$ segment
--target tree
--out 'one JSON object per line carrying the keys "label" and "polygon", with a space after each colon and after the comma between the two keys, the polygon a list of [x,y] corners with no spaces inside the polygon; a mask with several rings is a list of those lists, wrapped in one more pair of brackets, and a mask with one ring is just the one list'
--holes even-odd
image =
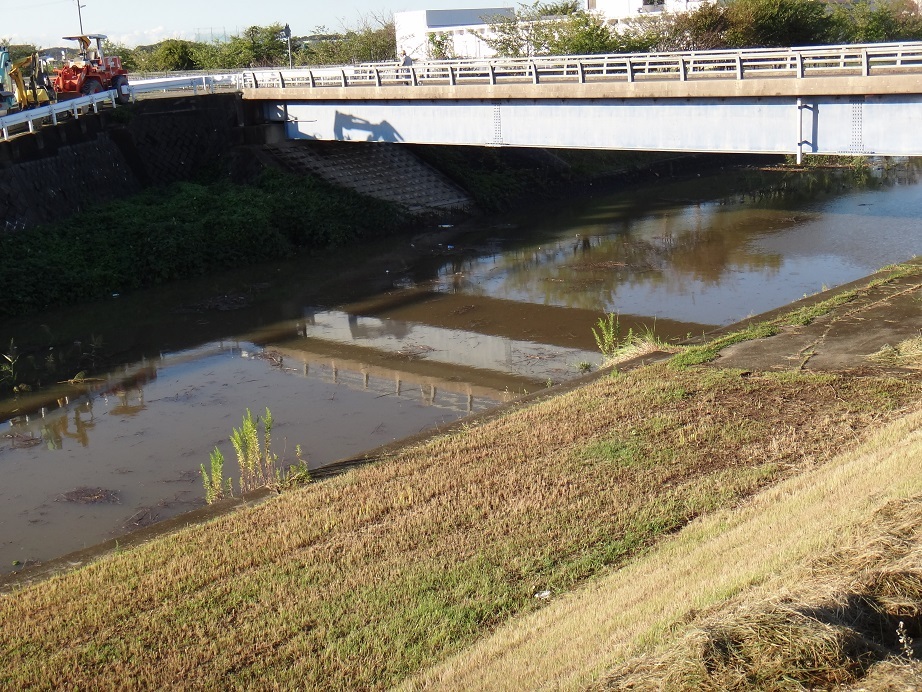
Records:
{"label": "tree", "polygon": [[221,67],[264,67],[282,65],[288,65],[287,44],[279,38],[283,29],[283,24],[276,23],[265,27],[255,26],[248,27],[241,35],[232,36],[228,42],[220,45],[219,50]]}
{"label": "tree", "polygon": [[491,26],[492,37],[484,37],[484,41],[501,56],[520,57],[538,55],[589,54],[611,52],[618,49],[622,44],[620,37],[615,34],[600,17],[578,8],[577,2],[542,3],[538,1],[530,5],[522,5],[513,17],[502,16],[494,17]]}
{"label": "tree", "polygon": [[551,34],[547,41],[548,53],[554,55],[585,55],[618,52],[622,46],[620,38],[597,16],[584,11],[577,11],[563,17],[558,18],[551,23]]}
{"label": "tree", "polygon": [[7,46],[11,61],[14,62],[32,55],[38,51],[38,48],[33,44],[11,44]]}
{"label": "tree", "polygon": [[821,44],[828,41],[833,25],[827,10],[828,6],[819,0],[733,0],[726,9],[729,24],[725,35],[728,46],[740,48],[759,47],[778,47]]}
{"label": "tree", "polygon": [[860,0],[849,4],[836,6],[832,12],[831,18],[833,26],[832,40],[838,43],[863,43],[914,40],[922,40],[922,18],[917,5],[909,0],[892,0],[872,3],[868,0]]}
{"label": "tree", "polygon": [[310,64],[343,64],[394,60],[396,56],[396,34],[392,16],[372,14],[361,19],[358,27],[336,34],[329,34],[325,27],[316,27],[314,36],[305,42],[299,56],[299,62]]}
{"label": "tree", "polygon": [[664,46],[663,50],[691,51],[727,48],[726,33],[730,26],[726,5],[714,4],[706,2],[691,12],[674,15],[674,22],[668,46]]}
{"label": "tree", "polygon": [[428,58],[435,60],[443,60],[455,58],[452,37],[450,32],[430,32],[427,37],[428,47]]}
{"label": "tree", "polygon": [[193,42],[175,39],[168,39],[159,43],[153,51],[151,57],[151,68],[160,71],[188,71],[196,68]]}

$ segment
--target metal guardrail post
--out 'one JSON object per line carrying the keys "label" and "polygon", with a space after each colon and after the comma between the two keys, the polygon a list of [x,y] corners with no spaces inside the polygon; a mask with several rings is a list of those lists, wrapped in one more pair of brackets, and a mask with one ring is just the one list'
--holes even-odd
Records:
{"label": "metal guardrail post", "polygon": [[455,75],[452,66],[448,65],[448,70],[449,86],[456,86]]}
{"label": "metal guardrail post", "polygon": [[796,74],[797,78],[804,78],[804,64],[803,57],[802,53],[798,52],[796,54]]}
{"label": "metal guardrail post", "polygon": [[578,80],[580,84],[586,84],[586,79],[585,70],[583,62],[580,59],[577,63]]}
{"label": "metal guardrail post", "polygon": [[308,83],[310,88],[314,88],[316,87],[316,83],[313,72],[312,70],[308,70]]}
{"label": "metal guardrail post", "polygon": [[866,77],[870,76],[870,60],[869,55],[867,49],[863,49],[861,53],[862,71],[862,76]]}
{"label": "metal guardrail post", "polygon": [[738,80],[744,80],[744,75],[742,57],[739,53],[735,56],[736,70],[736,75]]}
{"label": "metal guardrail post", "polygon": [[346,87],[348,86],[347,82],[347,78],[345,72],[345,70],[341,68],[339,71],[340,73],[341,81],[341,85],[342,87]]}
{"label": "metal guardrail post", "polygon": [[678,64],[679,79],[683,82],[687,80],[687,69],[686,62],[684,58],[680,57]]}
{"label": "metal guardrail post", "polygon": [[375,86],[377,87],[381,87],[382,85],[381,77],[379,69],[376,67],[373,72],[374,72],[374,76]]}
{"label": "metal guardrail post", "polygon": [[539,84],[539,78],[538,69],[535,63],[533,61],[530,65],[530,69],[532,73],[532,78],[533,84]]}
{"label": "metal guardrail post", "polygon": [[490,85],[496,85],[496,79],[495,68],[492,62],[488,66],[489,77],[489,81]]}
{"label": "metal guardrail post", "polygon": [[632,83],[634,80],[634,70],[632,61],[629,57],[625,62],[626,66],[627,81]]}

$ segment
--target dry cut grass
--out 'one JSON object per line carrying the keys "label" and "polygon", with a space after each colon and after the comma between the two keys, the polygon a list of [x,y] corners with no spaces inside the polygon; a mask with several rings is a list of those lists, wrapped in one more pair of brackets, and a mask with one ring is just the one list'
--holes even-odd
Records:
{"label": "dry cut grass", "polygon": [[870,360],[886,365],[916,369],[922,369],[922,336],[904,341],[895,346],[886,346],[879,351],[869,356]]}
{"label": "dry cut grass", "polygon": [[392,685],[459,651],[514,616],[536,611],[546,602],[533,596],[545,590],[556,596],[633,557],[694,518],[734,504],[773,481],[817,464],[919,401],[919,382],[798,374],[751,376],[726,371],[673,369],[659,366],[613,376],[493,420],[436,438],[379,463],[164,538],[30,588],[0,596],[0,689],[111,688],[130,683],[139,687],[193,687],[380,688]]}
{"label": "dry cut grass", "polygon": [[[608,688],[684,690],[824,688],[861,679],[876,661],[885,660],[895,670],[918,670],[891,664],[898,619],[904,619],[912,637],[918,631],[922,592],[920,553],[922,529],[922,407],[882,430],[869,443],[767,489],[739,508],[725,509],[698,520],[642,557],[533,613],[512,621],[478,643],[412,680],[411,687],[460,689],[478,686],[488,689],[583,688],[603,680]],[[874,509],[893,501],[869,528],[855,529]],[[815,558],[844,543],[853,546],[818,564]]]}
{"label": "dry cut grass", "polygon": [[659,655],[638,658],[620,667],[606,680],[608,688],[699,690],[791,689],[826,689],[859,684],[866,689],[922,689],[922,565],[922,494],[889,503],[857,529],[849,545],[819,559],[795,581],[787,579],[788,587],[768,598],[745,596],[734,600],[697,619],[683,637]]}

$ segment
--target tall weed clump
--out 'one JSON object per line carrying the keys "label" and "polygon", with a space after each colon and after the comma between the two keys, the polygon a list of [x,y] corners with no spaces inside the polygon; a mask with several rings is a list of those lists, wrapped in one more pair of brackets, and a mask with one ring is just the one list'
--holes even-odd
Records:
{"label": "tall weed clump", "polygon": [[[296,446],[296,458],[298,463],[282,470],[278,465],[279,458],[272,450],[272,435],[273,419],[270,409],[266,408],[262,419],[262,442],[260,441],[259,418],[255,418],[248,408],[245,413],[240,427],[232,430],[230,440],[236,452],[239,472],[238,491],[242,495],[265,486],[278,490],[310,482],[310,474],[300,446]],[[232,478],[223,479],[224,455],[216,446],[210,457],[210,468],[206,469],[204,463],[200,467],[207,504],[211,504],[226,497],[233,497],[234,493]]]}

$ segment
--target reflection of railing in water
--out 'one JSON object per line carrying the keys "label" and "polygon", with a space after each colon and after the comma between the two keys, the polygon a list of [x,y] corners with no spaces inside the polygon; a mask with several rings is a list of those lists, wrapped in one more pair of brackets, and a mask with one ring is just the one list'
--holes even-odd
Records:
{"label": "reflection of railing in water", "polygon": [[[470,414],[486,410],[511,397],[495,390],[431,377],[417,376],[394,370],[389,370],[354,361],[287,349],[269,349],[263,352],[250,354],[244,351],[241,356],[255,358],[268,358],[280,364],[284,371],[359,391],[377,394],[377,398],[389,396],[417,399],[424,405]],[[298,362],[297,368],[286,364],[293,360]]]}

